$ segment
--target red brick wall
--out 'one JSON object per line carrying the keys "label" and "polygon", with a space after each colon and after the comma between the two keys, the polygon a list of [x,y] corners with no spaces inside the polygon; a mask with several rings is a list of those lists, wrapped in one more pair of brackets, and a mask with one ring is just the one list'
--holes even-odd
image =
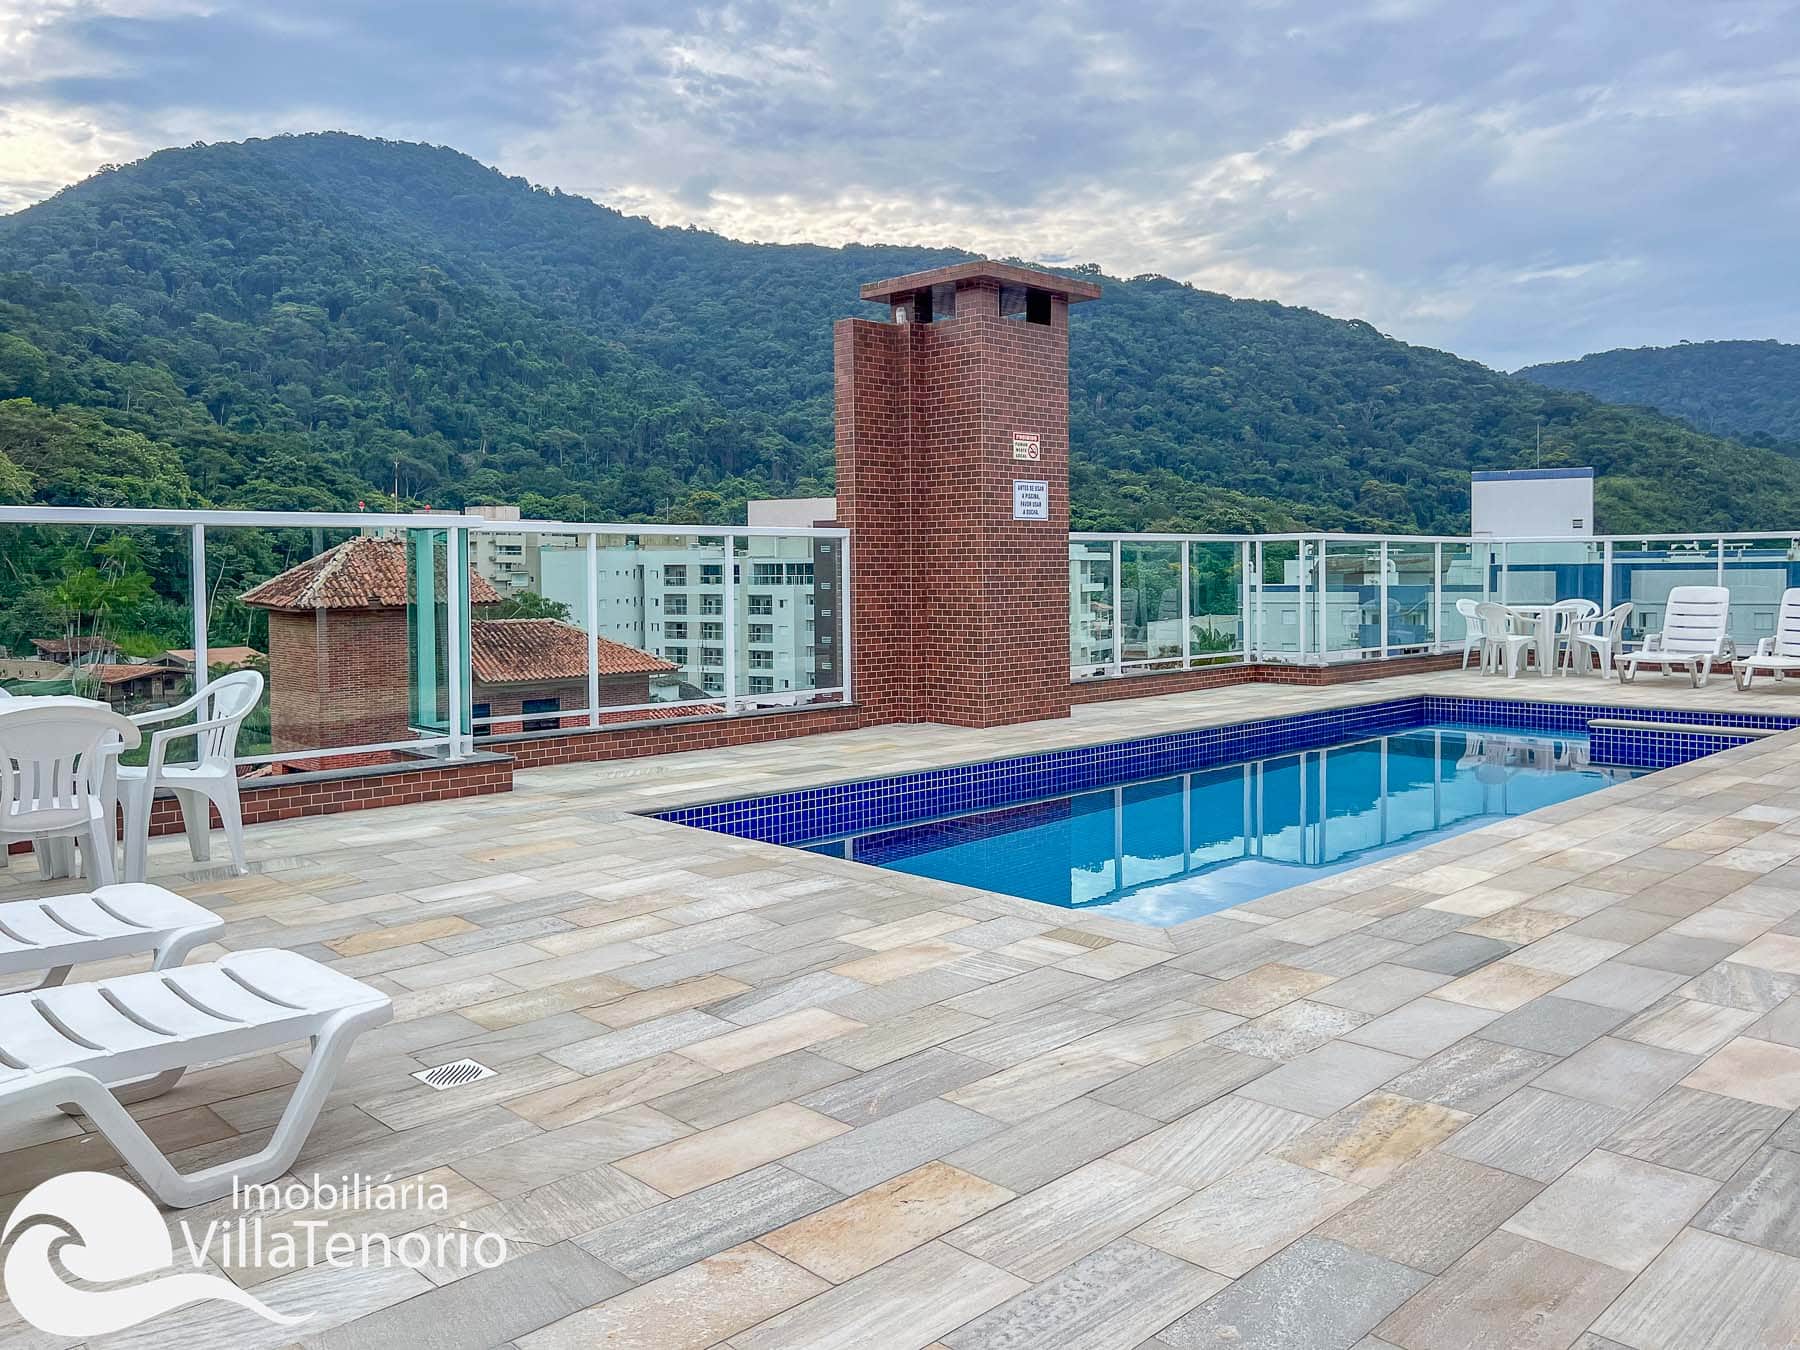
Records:
{"label": "red brick wall", "polygon": [[379,744],[408,738],[410,674],[407,617],[404,608],[270,613],[269,674],[272,742],[275,751],[315,749],[340,745]]}
{"label": "red brick wall", "polygon": [[[836,327],[838,515],[852,530],[856,696],[892,721],[936,721],[975,727],[1066,716],[1068,467],[1066,302],[1055,298],[1049,326],[999,317],[998,287],[984,282],[958,288],[955,317],[933,324],[886,324],[844,319]],[[1014,479],[1039,479],[1049,483],[1049,519],[1012,520]],[[1015,463],[1010,450],[1014,430],[1039,434],[1041,460]]]}
{"label": "red brick wall", "polygon": [[1210,667],[1187,671],[1149,672],[1117,678],[1070,683],[1070,698],[1077,704],[1120,700],[1250,683],[1282,684],[1315,687],[1459,668],[1460,654],[1441,654],[1314,667],[1272,663]]}
{"label": "red brick wall", "polygon": [[[240,789],[245,825],[415,803],[512,791],[514,764],[510,759],[488,758],[454,765],[410,767],[403,771],[377,774],[245,781]],[[180,834],[185,828],[175,799],[160,796],[153,805],[149,831],[152,836]],[[30,841],[14,841],[9,848],[10,853],[30,852]],[[222,836],[214,841],[214,860],[227,857]],[[222,828],[215,808],[210,817],[213,830]]]}
{"label": "red brick wall", "polygon": [[852,656],[855,697],[885,722],[920,721],[912,674],[916,595],[919,581],[912,537],[914,463],[911,450],[911,365],[906,327],[847,318],[834,326],[837,511],[839,522],[851,530],[852,614]]}
{"label": "red brick wall", "polygon": [[861,706],[816,706],[808,708],[726,718],[717,717],[686,722],[664,722],[562,735],[542,735],[492,741],[485,747],[510,756],[521,769],[568,763],[608,761],[771,741],[884,724],[893,721]]}

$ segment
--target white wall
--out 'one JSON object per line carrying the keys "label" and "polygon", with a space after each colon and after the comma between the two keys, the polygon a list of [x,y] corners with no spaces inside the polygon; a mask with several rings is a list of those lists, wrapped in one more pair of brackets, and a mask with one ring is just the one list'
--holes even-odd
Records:
{"label": "white wall", "polygon": [[836,501],[834,497],[775,499],[752,500],[747,503],[747,522],[749,526],[764,527],[809,528],[821,521],[830,521],[836,518]]}
{"label": "white wall", "polygon": [[1471,527],[1473,534],[1506,537],[1591,537],[1594,532],[1594,481],[1590,469],[1575,477],[1567,470],[1523,470],[1500,477],[1475,477],[1471,483]]}

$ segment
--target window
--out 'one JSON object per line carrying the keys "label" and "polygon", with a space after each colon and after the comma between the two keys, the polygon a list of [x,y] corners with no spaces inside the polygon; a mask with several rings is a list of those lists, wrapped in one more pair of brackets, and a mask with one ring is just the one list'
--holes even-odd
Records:
{"label": "window", "polygon": [[667,623],[663,626],[665,637],[674,640],[687,640],[689,625],[684,621]]}
{"label": "window", "polygon": [[778,562],[755,562],[752,567],[752,585],[778,586],[783,584],[783,565]]}
{"label": "window", "polygon": [[721,667],[724,662],[724,652],[722,647],[702,647],[701,652],[701,658],[703,666]]}
{"label": "window", "polygon": [[788,562],[785,566],[786,581],[788,585],[811,585],[814,578],[814,570],[811,562],[805,563]]}
{"label": "window", "polygon": [[475,729],[478,734],[489,729],[483,723],[483,719],[490,717],[490,704],[485,702],[472,704],[471,716],[474,720]]}
{"label": "window", "polygon": [[765,644],[774,642],[774,628],[772,624],[758,623],[748,624],[748,642],[755,644],[760,643]]}
{"label": "window", "polygon": [[560,709],[560,699],[556,698],[525,699],[522,704],[522,712],[528,716],[522,725],[525,731],[555,730],[559,728],[560,719],[553,717],[547,719],[531,720],[530,714],[555,713]]}
{"label": "window", "polygon": [[689,649],[685,646],[672,646],[665,649],[664,654],[667,660],[679,665],[686,665],[688,661],[688,655]]}
{"label": "window", "polygon": [[723,564],[702,564],[700,568],[700,581],[702,585],[720,585],[723,581]]}
{"label": "window", "polygon": [[688,597],[684,594],[670,594],[664,598],[664,611],[670,615],[684,615],[688,613]]}
{"label": "window", "polygon": [[700,614],[705,615],[723,615],[723,597],[716,594],[706,594],[701,597],[701,607]]}
{"label": "window", "polygon": [[663,568],[663,581],[665,586],[685,586],[687,582],[687,565],[675,564],[666,564]]}
{"label": "window", "polygon": [[704,622],[700,625],[702,641],[722,642],[724,637],[724,627],[722,623],[712,622]]}
{"label": "window", "polygon": [[748,601],[748,613],[753,616],[762,615],[771,615],[773,611],[772,597],[765,594],[751,594]]}
{"label": "window", "polygon": [[748,653],[748,664],[751,669],[773,669],[773,653],[768,651],[759,651],[753,650]]}
{"label": "window", "polygon": [[773,692],[773,681],[771,677],[765,676],[750,676],[748,682],[748,691],[752,694],[765,694]]}
{"label": "window", "polygon": [[723,680],[721,675],[713,673],[707,673],[703,678],[702,684],[705,691],[712,693],[723,692]]}

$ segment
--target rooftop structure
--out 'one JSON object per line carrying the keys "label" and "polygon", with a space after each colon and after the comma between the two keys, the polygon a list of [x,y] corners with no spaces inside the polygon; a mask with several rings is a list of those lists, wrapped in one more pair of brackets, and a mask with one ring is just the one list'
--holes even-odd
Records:
{"label": "rooftop structure", "polygon": [[1542,468],[1474,472],[1471,476],[1471,532],[1477,536],[1571,538],[1594,536],[1594,469],[1587,467],[1575,468]]}
{"label": "rooftop structure", "polygon": [[[150,874],[225,918],[224,946],[295,948],[393,998],[395,1026],[339,1080],[294,1175],[433,1177],[453,1207],[332,1216],[334,1232],[490,1233],[518,1246],[497,1270],[262,1269],[226,1261],[227,1273],[324,1342],[404,1346],[424,1328],[465,1345],[793,1347],[1198,1344],[1768,1346],[1793,1338],[1800,969],[1800,710],[1792,688],[1551,678],[1544,660],[1517,680],[1458,668],[1468,628],[1458,602],[1633,604],[1629,641],[1642,641],[1677,585],[1727,585],[1731,643],[1778,637],[1784,591],[1800,584],[1800,546],[1788,537],[1569,538],[1069,533],[1065,312],[1086,283],[984,263],[874,284],[900,321],[836,327],[841,528],[200,513],[95,514],[89,524],[186,530],[189,576],[205,579],[209,532],[275,528],[320,550],[243,596],[268,614],[272,749],[243,756],[249,876],[189,859],[173,801],[157,803]],[[184,1167],[255,1148],[294,1052],[210,1065],[160,1107],[133,1107]],[[1007,893],[1015,877],[867,866],[856,857],[981,846],[1016,811],[1081,837],[1066,857],[1035,844],[1018,868],[1075,876],[1061,903]],[[1167,923],[1089,905],[1227,860],[1247,869],[1331,868]],[[14,1194],[103,1157],[84,1120],[46,1109],[0,1123],[0,1171]],[[503,532],[538,550],[544,617],[492,620],[476,539]],[[282,1336],[240,1306],[199,1304],[131,1333],[144,1346],[273,1344]],[[1388,745],[1388,731],[1428,709],[1463,738],[1463,760]],[[1559,769],[1603,762],[1617,782],[1529,811]],[[1,898],[67,889],[23,860],[0,875]],[[219,608],[195,588],[191,666],[205,667]],[[415,1076],[466,1057],[486,1070],[440,1093]],[[1525,754],[1480,740],[1499,717],[1535,733]],[[0,508],[0,525],[73,523],[53,508]]]}

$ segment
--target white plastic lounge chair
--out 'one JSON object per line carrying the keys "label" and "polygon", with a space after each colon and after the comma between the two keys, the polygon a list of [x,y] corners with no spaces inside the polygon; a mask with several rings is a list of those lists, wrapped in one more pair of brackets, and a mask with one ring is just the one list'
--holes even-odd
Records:
{"label": "white plastic lounge chair", "polygon": [[1782,595],[1773,635],[1759,640],[1755,653],[1734,663],[1734,674],[1738,690],[1749,690],[1756,672],[1768,673],[1779,683],[1787,673],[1800,672],[1800,589],[1788,588]]}
{"label": "white plastic lounge chair", "polygon": [[[236,768],[236,742],[243,721],[256,706],[265,686],[262,674],[249,670],[226,673],[177,706],[133,716],[132,723],[142,729],[193,714],[194,723],[151,732],[148,765],[119,767],[119,789],[125,805],[125,878],[136,881],[144,880],[149,820],[153,799],[159,790],[170,790],[180,803],[192,858],[202,862],[210,856],[210,806],[217,805],[235,870],[240,874],[245,870],[242,817]],[[197,737],[195,763],[166,764],[169,745],[190,737]]]}
{"label": "white plastic lounge chair", "polygon": [[1476,611],[1482,634],[1482,671],[1504,672],[1508,678],[1516,677],[1523,665],[1523,653],[1528,648],[1535,651],[1540,644],[1535,624],[1529,633],[1514,631],[1514,613],[1498,603],[1487,602],[1478,605]]}
{"label": "white plastic lounge chair", "polygon": [[[188,1208],[229,1194],[234,1183],[255,1184],[273,1180],[289,1168],[313,1126],[356,1035],[391,1018],[391,1001],[378,991],[294,952],[257,949],[230,955],[220,961],[0,997],[0,1119],[13,1119],[34,1108],[75,1108],[86,1115],[149,1189],[170,1207]],[[178,1173],[106,1085],[149,1075],[158,1076],[199,1063],[261,1053],[300,1039],[311,1041],[311,1055],[269,1143],[257,1153],[184,1175]]]}
{"label": "white plastic lounge chair", "polygon": [[1728,630],[1730,589],[1722,587],[1682,586],[1670,590],[1661,633],[1650,635],[1640,649],[1615,656],[1615,665],[1622,683],[1634,681],[1640,664],[1659,667],[1666,676],[1672,667],[1687,671],[1694,687],[1704,687],[1714,665],[1729,663],[1734,652]]}
{"label": "white plastic lounge chair", "polygon": [[37,989],[59,986],[75,965],[117,957],[151,953],[156,971],[178,967],[194,949],[222,934],[225,923],[209,911],[161,887],[127,883],[101,887],[95,891],[0,904],[0,979],[37,971],[48,971]]}
{"label": "white plastic lounge chair", "polygon": [[1482,629],[1477,617],[1478,602],[1470,598],[1460,598],[1455,603],[1455,610],[1462,617],[1465,630],[1461,669],[1466,671],[1471,655],[1480,652],[1482,641]]}
{"label": "white plastic lounge chair", "polygon": [[1566,655],[1569,671],[1583,675],[1592,670],[1592,658],[1598,658],[1599,674],[1604,679],[1614,678],[1614,655],[1621,650],[1624,627],[1633,608],[1631,602],[1621,602],[1610,611],[1574,621],[1569,631]]}
{"label": "white plastic lounge chair", "polygon": [[[142,741],[138,729],[126,718],[102,706],[58,704],[8,712],[0,720],[0,848],[13,838],[30,838],[37,842],[74,838],[80,841],[84,871],[98,886],[114,883],[115,797],[114,771],[118,750],[136,747]],[[39,853],[40,861],[54,857],[54,846]]]}

